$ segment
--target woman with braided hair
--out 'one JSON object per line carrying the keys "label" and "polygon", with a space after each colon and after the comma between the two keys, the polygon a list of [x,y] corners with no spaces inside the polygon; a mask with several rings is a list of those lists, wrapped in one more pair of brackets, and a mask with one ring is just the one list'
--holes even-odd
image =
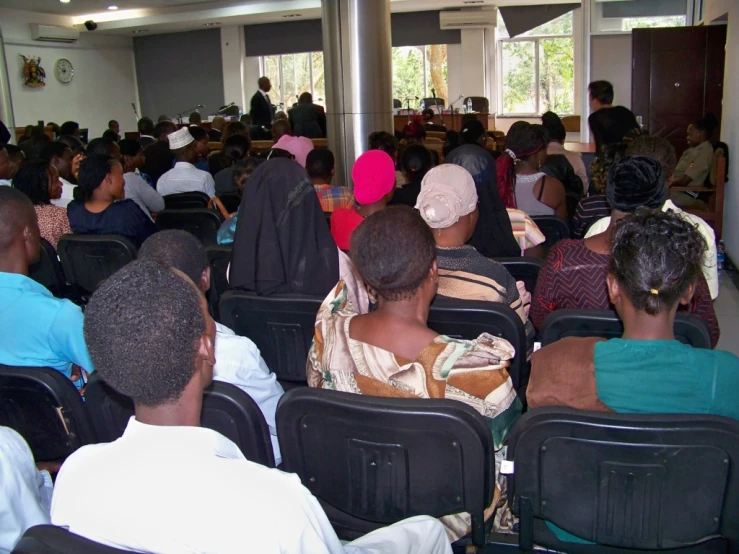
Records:
{"label": "woman with braided hair", "polygon": [[547,138],[542,127],[519,121],[512,125],[506,137],[506,149],[496,162],[498,190],[501,198],[507,208],[517,208],[531,216],[542,215],[555,215],[564,220],[568,218],[564,185],[559,180],[545,175],[540,169],[547,157]]}
{"label": "woman with braided hair", "polygon": [[[734,397],[739,384],[739,358],[732,353],[691,347],[676,340],[673,330],[677,307],[689,303],[702,276],[702,266],[706,242],[696,228],[677,214],[642,208],[634,214],[620,220],[616,226],[606,279],[609,297],[624,325],[623,338],[607,340],[597,338],[569,337],[534,352],[527,396],[529,407],[564,406],[585,410],[625,413],[665,413],[717,415],[739,419],[739,406]],[[547,523],[560,540],[572,540],[572,536]]]}

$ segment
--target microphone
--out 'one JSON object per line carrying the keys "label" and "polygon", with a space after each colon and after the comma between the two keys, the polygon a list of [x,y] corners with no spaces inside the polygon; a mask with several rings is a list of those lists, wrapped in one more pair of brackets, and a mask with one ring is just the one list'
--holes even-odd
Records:
{"label": "microphone", "polygon": [[135,103],[132,102],[131,105],[133,109],[135,115],[138,120],[139,118],[139,114],[138,116],[137,110],[135,104]]}
{"label": "microphone", "polygon": [[457,102],[464,97],[464,94],[460,94],[460,96],[451,103],[449,107],[452,108],[456,102]]}
{"label": "microphone", "polygon": [[436,98],[436,93],[434,88],[433,87],[431,88],[432,96],[435,100]]}

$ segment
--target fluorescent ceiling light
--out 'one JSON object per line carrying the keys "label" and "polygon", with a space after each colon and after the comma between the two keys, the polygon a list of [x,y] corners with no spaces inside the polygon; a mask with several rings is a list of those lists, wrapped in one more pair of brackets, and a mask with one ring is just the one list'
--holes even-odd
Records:
{"label": "fluorescent ceiling light", "polygon": [[111,10],[118,10],[118,6],[116,5],[111,5],[106,9]]}

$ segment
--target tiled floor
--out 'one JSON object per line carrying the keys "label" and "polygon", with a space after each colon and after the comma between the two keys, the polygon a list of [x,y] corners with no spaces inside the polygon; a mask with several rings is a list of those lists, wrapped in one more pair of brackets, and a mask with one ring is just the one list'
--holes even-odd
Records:
{"label": "tiled floor", "polygon": [[720,276],[720,290],[719,297],[715,300],[714,307],[720,324],[721,336],[718,346],[719,349],[731,352],[739,356],[739,290],[732,280],[730,273],[723,271]]}

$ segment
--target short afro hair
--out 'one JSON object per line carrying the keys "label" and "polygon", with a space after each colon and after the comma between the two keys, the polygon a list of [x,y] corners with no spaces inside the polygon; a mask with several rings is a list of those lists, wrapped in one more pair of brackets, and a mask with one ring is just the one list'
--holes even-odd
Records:
{"label": "short afro hair", "polygon": [[395,137],[389,133],[384,131],[370,133],[368,140],[368,145],[370,150],[382,150],[393,158],[396,156],[398,149],[398,143]]}
{"label": "short afro hair", "polygon": [[139,260],[129,264],[104,281],[93,295],[85,310],[84,335],[96,372],[114,389],[140,405],[154,407],[177,401],[194,375],[199,339],[207,328],[201,305],[201,296],[192,283],[163,264]]}
{"label": "short afro hair", "polygon": [[615,278],[635,308],[653,316],[674,306],[691,285],[699,279],[703,271],[703,260],[707,245],[705,239],[691,222],[672,212],[663,212],[659,209],[640,208],[633,214],[617,222],[609,266],[609,271]]}
{"label": "short afro hair", "polygon": [[334,172],[335,166],[335,158],[332,152],[326,148],[316,148],[309,152],[306,159],[306,170],[312,179],[318,179],[327,180],[331,178]]}
{"label": "short afro hair", "polygon": [[614,87],[610,82],[603,80],[591,82],[588,86],[589,95],[603,104],[607,105],[612,103],[614,99]]}
{"label": "short afro hair", "polygon": [[150,236],[142,245],[138,253],[138,259],[153,261],[178,270],[185,274],[198,286],[203,272],[208,265],[207,255],[201,242],[192,234],[183,230],[164,230]]}
{"label": "short afro hair", "polygon": [[411,298],[427,276],[436,256],[436,246],[432,232],[417,211],[405,206],[397,206],[384,209],[370,216],[356,228],[351,237],[351,251],[352,259],[366,284],[385,300],[396,301]]}

